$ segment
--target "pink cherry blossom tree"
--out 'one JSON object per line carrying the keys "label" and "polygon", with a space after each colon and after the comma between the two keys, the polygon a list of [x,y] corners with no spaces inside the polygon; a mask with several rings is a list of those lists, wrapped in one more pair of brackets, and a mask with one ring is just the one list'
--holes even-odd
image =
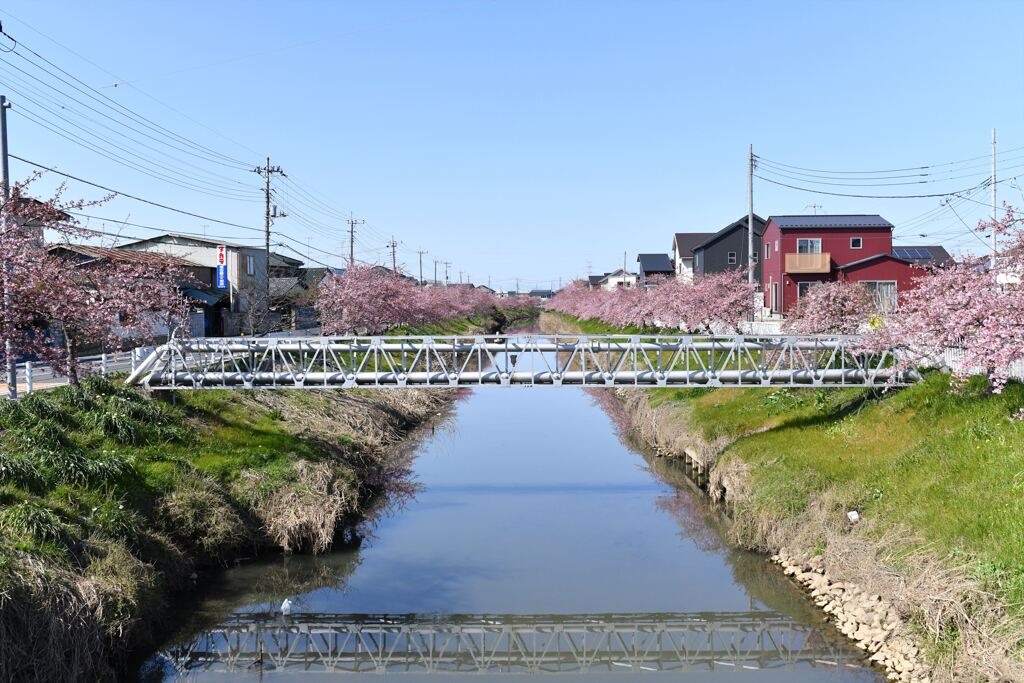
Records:
{"label": "pink cherry blossom tree", "polygon": [[[130,341],[151,339],[159,328],[158,321],[179,326],[187,317],[190,305],[180,292],[179,285],[189,281],[188,275],[168,262],[155,258],[144,267],[137,263],[106,260],[82,267],[68,259],[51,253],[45,244],[46,230],[63,242],[94,236],[91,232],[80,227],[69,212],[98,202],[64,201],[62,187],[54,197],[44,201],[32,198],[26,192],[35,177],[12,186],[10,199],[4,207],[0,229],[0,249],[7,259],[1,280],[6,303],[0,311],[0,338],[11,343],[13,361],[35,357],[50,361],[56,371],[65,373],[74,384],[80,379],[75,354],[86,345],[98,345],[108,350],[118,350]],[[0,344],[0,353],[6,365],[5,344]]]}
{"label": "pink cherry blossom tree", "polygon": [[1011,365],[1024,359],[1024,231],[1013,207],[1006,207],[1004,216],[994,221],[980,222],[980,231],[995,230],[1004,242],[994,267],[990,267],[987,258],[969,258],[956,265],[932,269],[928,274],[918,279],[913,289],[900,293],[897,310],[888,316],[879,330],[867,342],[875,349],[891,348],[898,350],[899,364],[904,368],[940,362],[946,349],[954,349],[962,356],[953,371],[960,381],[980,372],[986,375],[993,391],[999,392],[1008,380]]}
{"label": "pink cherry blossom tree", "polygon": [[795,309],[784,322],[784,329],[790,332],[808,334],[822,333],[829,334],[853,334],[863,331],[867,324],[878,312],[873,296],[862,283],[856,282],[837,281],[815,284],[801,296]]}

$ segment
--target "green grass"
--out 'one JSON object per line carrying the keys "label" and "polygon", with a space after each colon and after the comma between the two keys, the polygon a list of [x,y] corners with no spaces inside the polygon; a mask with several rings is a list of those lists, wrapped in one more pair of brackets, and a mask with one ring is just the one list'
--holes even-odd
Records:
{"label": "green grass", "polygon": [[1012,604],[1024,603],[1024,423],[1010,418],[1024,403],[1024,385],[1012,383],[999,395],[988,394],[980,377],[953,391],[946,375],[931,371],[920,384],[894,393],[857,389],[815,389],[775,390],[746,389],[696,390],[655,390],[652,401],[684,403],[689,427],[708,440],[721,438],[731,442],[722,455],[750,463],[754,507],[791,516],[800,515],[814,497],[828,490],[844,505],[881,522],[883,528],[910,528],[935,551],[954,560],[974,562],[978,576]]}

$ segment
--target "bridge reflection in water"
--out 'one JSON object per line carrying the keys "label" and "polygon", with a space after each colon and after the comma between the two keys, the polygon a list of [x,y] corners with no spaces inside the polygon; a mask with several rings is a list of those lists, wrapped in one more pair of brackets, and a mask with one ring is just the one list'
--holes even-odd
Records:
{"label": "bridge reflection in water", "polygon": [[817,630],[774,612],[698,613],[591,614],[575,615],[358,615],[310,613],[291,617],[265,614],[240,614],[162,652],[162,656],[181,674],[197,671],[235,672],[258,669],[294,672],[347,673],[514,673],[525,674],[674,672],[809,668],[842,669],[856,661]]}

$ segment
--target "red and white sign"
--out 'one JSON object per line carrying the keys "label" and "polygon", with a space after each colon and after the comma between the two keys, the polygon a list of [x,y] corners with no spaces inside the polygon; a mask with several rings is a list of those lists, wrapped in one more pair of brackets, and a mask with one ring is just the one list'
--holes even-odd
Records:
{"label": "red and white sign", "polygon": [[217,265],[226,265],[226,245],[219,245],[217,248]]}

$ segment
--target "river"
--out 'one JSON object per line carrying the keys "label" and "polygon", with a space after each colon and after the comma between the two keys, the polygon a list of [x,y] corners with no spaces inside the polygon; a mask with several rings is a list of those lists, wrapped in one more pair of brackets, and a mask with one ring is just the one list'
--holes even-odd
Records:
{"label": "river", "polygon": [[693,681],[877,681],[883,679],[864,664],[858,651],[826,625],[808,600],[763,557],[729,548],[719,539],[717,517],[675,464],[648,456],[624,440],[611,402],[576,388],[495,388],[478,389],[459,400],[450,415],[415,441],[414,473],[421,488],[412,500],[379,516],[367,541],[320,557],[296,556],[255,561],[223,572],[188,607],[180,629],[142,669],[146,681],[288,681],[401,673],[407,678],[457,679],[469,672],[497,678],[507,673],[570,672],[603,679],[684,677]]}

